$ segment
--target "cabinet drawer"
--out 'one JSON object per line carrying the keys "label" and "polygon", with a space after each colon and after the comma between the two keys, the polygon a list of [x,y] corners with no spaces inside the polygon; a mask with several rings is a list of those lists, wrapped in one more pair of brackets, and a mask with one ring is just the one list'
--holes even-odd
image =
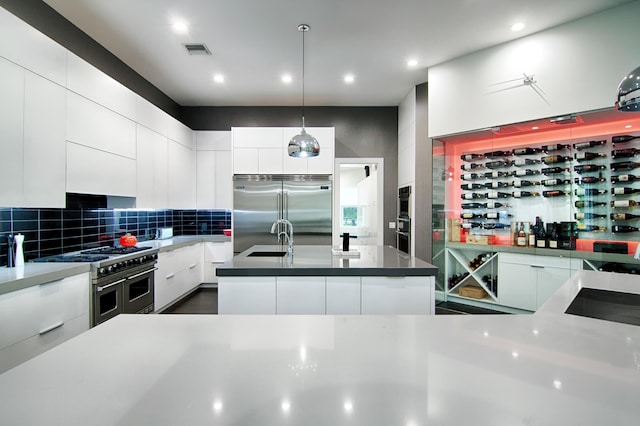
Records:
{"label": "cabinet drawer", "polygon": [[400,315],[431,314],[433,310],[432,305],[433,277],[361,277],[361,314],[396,314]]}
{"label": "cabinet drawer", "polygon": [[499,253],[498,258],[499,263],[505,263],[522,264],[529,265],[533,263],[535,255],[522,254],[516,253]]}
{"label": "cabinet drawer", "polygon": [[535,256],[535,260],[534,264],[546,267],[555,268],[576,270],[581,268],[582,259],[567,257],[539,256]]}

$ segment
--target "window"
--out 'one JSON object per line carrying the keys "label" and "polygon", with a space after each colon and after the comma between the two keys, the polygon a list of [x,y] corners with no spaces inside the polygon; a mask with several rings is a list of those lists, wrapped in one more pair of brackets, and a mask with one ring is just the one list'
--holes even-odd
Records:
{"label": "window", "polygon": [[358,210],[357,206],[342,206],[342,225],[345,226],[355,227],[358,226]]}

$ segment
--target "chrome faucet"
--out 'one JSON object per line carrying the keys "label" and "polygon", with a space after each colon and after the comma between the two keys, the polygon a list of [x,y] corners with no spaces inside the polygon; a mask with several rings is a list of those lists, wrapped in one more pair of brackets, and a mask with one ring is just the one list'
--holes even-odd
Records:
{"label": "chrome faucet", "polygon": [[277,227],[279,231],[279,228],[279,224],[284,224],[288,227],[289,233],[282,231],[278,232],[277,238],[278,236],[278,244],[281,240],[281,236],[285,236],[287,240],[288,244],[288,256],[292,256],[293,252],[293,227],[292,223],[285,219],[279,219],[273,223],[271,230],[271,234],[275,234]]}

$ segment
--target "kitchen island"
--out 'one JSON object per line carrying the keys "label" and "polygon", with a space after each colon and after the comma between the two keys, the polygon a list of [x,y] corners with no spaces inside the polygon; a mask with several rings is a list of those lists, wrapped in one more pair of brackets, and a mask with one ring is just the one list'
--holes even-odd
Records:
{"label": "kitchen island", "polygon": [[390,246],[359,246],[354,248],[358,256],[332,253],[332,246],[315,246],[295,245],[291,257],[286,252],[286,246],[257,245],[235,256],[232,260],[217,267],[218,283],[218,310],[221,314],[433,314],[435,310],[435,275],[438,268],[426,262],[398,251]]}

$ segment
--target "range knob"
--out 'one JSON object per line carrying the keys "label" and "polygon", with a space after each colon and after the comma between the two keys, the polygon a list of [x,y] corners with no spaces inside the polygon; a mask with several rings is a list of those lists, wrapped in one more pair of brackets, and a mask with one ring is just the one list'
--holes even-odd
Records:
{"label": "range knob", "polygon": [[106,268],[102,267],[98,269],[98,276],[104,276],[107,272]]}
{"label": "range knob", "polygon": [[111,265],[106,268],[106,274],[109,274],[115,271],[114,265]]}

